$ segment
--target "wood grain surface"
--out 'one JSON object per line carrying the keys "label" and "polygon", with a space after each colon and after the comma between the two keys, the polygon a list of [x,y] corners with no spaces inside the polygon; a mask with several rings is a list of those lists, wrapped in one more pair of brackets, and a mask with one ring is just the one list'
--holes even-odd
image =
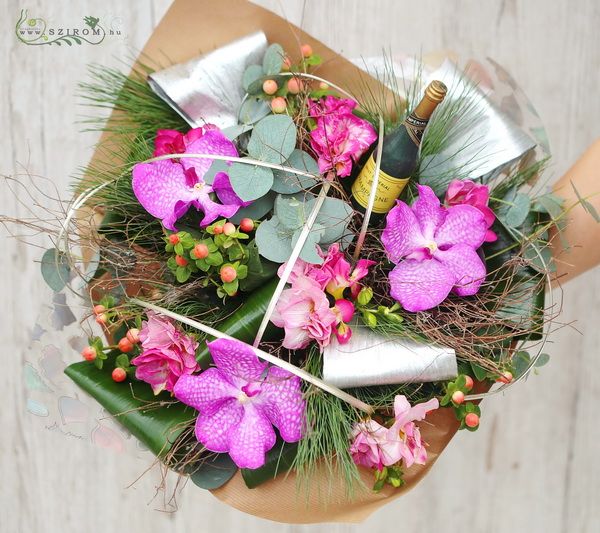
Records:
{"label": "wood grain surface", "polygon": [[[600,394],[600,276],[597,268],[564,286],[562,323],[572,324],[556,332],[548,349],[552,362],[529,381],[485,402],[481,429],[476,434],[459,433],[426,480],[410,493],[359,525],[285,526],[237,513],[191,485],[179,496],[179,512],[160,512],[160,501],[152,501],[158,473],[149,474],[131,488],[127,488],[144,470],[148,463],[84,444],[44,429],[26,413],[21,372],[31,330],[43,299],[48,297],[35,264],[43,250],[3,236],[0,257],[0,293],[3,302],[0,325],[2,371],[0,375],[0,532],[132,533],[177,532],[291,532],[410,531],[422,533],[461,530],[490,533],[519,532],[600,532],[600,479],[598,405]],[[557,179],[600,133],[600,3],[596,0],[497,0],[484,2],[472,0],[261,0],[257,3],[284,16],[347,57],[378,54],[383,47],[410,54],[449,48],[466,57],[492,57],[510,71],[533,101],[547,128],[554,155],[550,178]],[[67,198],[70,175],[90,158],[97,135],[78,133],[82,125],[75,124],[82,112],[75,95],[76,83],[85,77],[87,63],[94,62],[127,68],[170,4],[169,0],[138,1],[92,0],[81,2],[30,0],[27,6],[16,0],[2,0],[0,72],[0,174],[17,176],[27,189],[26,173],[44,176]],[[22,7],[50,21],[73,25],[89,14],[111,21],[122,33],[96,46],[27,46],[17,41],[13,30]],[[16,197],[2,184],[0,213],[24,217],[28,206],[23,188]],[[34,243],[48,245],[44,237],[32,237]]]}

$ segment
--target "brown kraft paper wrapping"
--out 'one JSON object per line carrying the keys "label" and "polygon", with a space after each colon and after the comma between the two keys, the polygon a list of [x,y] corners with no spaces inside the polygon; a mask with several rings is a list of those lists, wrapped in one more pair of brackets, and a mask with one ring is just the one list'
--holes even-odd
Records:
{"label": "brown kraft paper wrapping", "polygon": [[[293,54],[304,43],[309,43],[324,61],[317,74],[336,83],[358,96],[366,83],[381,90],[379,83],[358,70],[355,66],[301,30],[271,12],[243,0],[175,0],[146,44],[139,57],[159,62],[168,57],[170,63],[179,63],[216,48],[254,31],[262,30],[270,43],[277,42]],[[428,462],[425,466],[416,465],[404,472],[405,485],[398,490],[388,486],[378,493],[357,487],[353,499],[347,499],[343,478],[331,479],[323,467],[314,474],[308,496],[305,487],[299,487],[294,473],[280,476],[254,489],[247,489],[239,472],[224,486],[212,492],[218,499],[239,510],[263,518],[286,523],[361,522],[380,507],[412,489],[427,473],[457,431],[458,424],[451,409],[440,409],[431,413],[420,426],[423,438],[428,444]],[[600,228],[589,228],[593,223],[590,217],[577,207],[572,214],[572,226],[565,232],[569,242],[577,243],[586,248],[586,255],[579,248],[561,256],[576,264],[571,270],[559,268],[560,272],[572,276],[600,262],[600,251],[589,253],[595,249],[585,244],[600,239]],[[600,141],[574,166],[560,183],[574,181],[583,195],[590,194],[594,184],[600,180],[586,181],[594,172],[597,178],[600,167]],[[361,476],[367,488],[373,485],[373,472],[361,468]],[[570,187],[562,187],[555,191],[569,201],[573,200]],[[92,159],[92,165],[105,157],[98,149]],[[104,134],[100,142],[108,141],[108,134]],[[576,234],[578,238],[573,240],[571,233]]]}

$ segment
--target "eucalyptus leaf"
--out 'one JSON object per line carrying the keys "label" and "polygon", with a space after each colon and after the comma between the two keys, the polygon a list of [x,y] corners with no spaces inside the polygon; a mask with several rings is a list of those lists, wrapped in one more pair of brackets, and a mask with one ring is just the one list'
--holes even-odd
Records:
{"label": "eucalyptus leaf", "polygon": [[264,100],[252,97],[248,97],[243,103],[240,108],[239,117],[240,122],[247,125],[255,123],[271,114],[271,108]]}
{"label": "eucalyptus leaf", "polygon": [[230,217],[230,221],[235,224],[239,224],[243,218],[249,218],[254,220],[261,219],[270,211],[273,209],[275,198],[275,192],[270,192],[252,202],[249,206],[241,208],[234,216]]}
{"label": "eucalyptus leaf", "polygon": [[240,124],[234,125],[229,127],[222,130],[223,135],[232,141],[236,139],[241,135],[247,132],[252,130],[253,126],[250,124]]}
{"label": "eucalyptus leaf", "polygon": [[[318,181],[314,178],[300,175],[290,172],[275,170],[273,188],[276,192],[284,194],[292,194],[314,186]],[[307,153],[299,149],[295,149],[284,164],[286,166],[309,173],[315,174],[319,175],[319,170],[317,162]]]}
{"label": "eucalyptus leaf", "polygon": [[[325,230],[320,241],[326,243],[331,243],[339,241],[346,232],[349,223],[353,213],[352,207],[347,203],[342,200],[334,198],[326,198],[316,219],[317,223],[321,224]],[[307,202],[307,213],[311,212],[317,199]]]}
{"label": "eucalyptus leaf", "polygon": [[496,214],[499,220],[509,228],[516,228],[522,225],[525,221],[529,213],[531,206],[531,200],[528,196],[513,189],[505,197],[502,204],[497,210]]}
{"label": "eucalyptus leaf", "polygon": [[550,358],[549,354],[545,353],[541,353],[538,357],[535,363],[535,368],[541,367],[545,365],[549,362]]}
{"label": "eucalyptus leaf", "polygon": [[269,115],[258,122],[255,126],[248,143],[247,149],[250,156],[261,161],[282,165],[290,156],[295,149],[297,132],[293,120],[288,115]]}
{"label": "eucalyptus leaf", "polygon": [[553,194],[549,193],[541,196],[536,199],[533,207],[532,208],[539,212],[543,212],[549,214],[554,220],[558,219],[562,216],[563,212],[563,208],[564,200]]}
{"label": "eucalyptus leaf", "polygon": [[255,237],[260,254],[267,259],[276,263],[284,263],[289,257],[292,251],[291,242],[293,233],[282,225],[275,215],[269,220],[263,221],[257,229]]}
{"label": "eucalyptus leaf", "polygon": [[70,279],[70,268],[66,254],[54,248],[50,248],[44,253],[41,260],[41,272],[43,278],[50,288],[57,292],[58,292],[64,288]]}
{"label": "eucalyptus leaf", "polygon": [[[319,243],[325,230],[320,224],[315,223],[311,229],[303,246],[300,253],[300,258],[305,261],[312,264],[323,264],[323,258],[318,253],[318,249]],[[295,247],[303,228],[299,228],[293,235],[291,243],[292,249]]]}
{"label": "eucalyptus leaf", "polygon": [[215,175],[220,172],[224,172],[229,173],[231,163],[225,162],[227,161],[214,160],[209,168],[204,175],[203,179],[207,184],[212,185]]}
{"label": "eucalyptus leaf", "polygon": [[289,196],[277,195],[275,202],[274,212],[282,225],[293,232],[304,225],[308,214],[306,211],[306,205],[299,196]]}
{"label": "eucalyptus leaf", "polygon": [[285,54],[283,49],[281,45],[274,43],[269,46],[266,51],[263,60],[262,71],[267,75],[273,75],[277,74],[281,71]]}
{"label": "eucalyptus leaf", "polygon": [[233,461],[227,453],[220,453],[205,459],[195,472],[189,475],[194,484],[203,489],[209,490],[213,490],[222,486],[234,476],[238,469],[237,465]]}
{"label": "eucalyptus leaf", "polygon": [[239,198],[243,201],[253,201],[263,196],[269,192],[273,183],[273,173],[271,169],[259,166],[240,163],[233,163],[229,169],[228,172],[232,188]]}
{"label": "eucalyptus leaf", "polygon": [[249,92],[249,89],[252,83],[264,76],[263,68],[259,65],[249,65],[244,72],[242,78],[242,85],[245,91]]}

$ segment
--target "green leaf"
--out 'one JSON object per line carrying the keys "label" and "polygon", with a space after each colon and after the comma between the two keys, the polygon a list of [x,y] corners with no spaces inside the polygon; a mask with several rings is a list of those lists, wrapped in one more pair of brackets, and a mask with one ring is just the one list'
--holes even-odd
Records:
{"label": "green leaf", "polygon": [[230,217],[230,221],[235,224],[238,224],[244,218],[249,218],[254,220],[261,219],[270,211],[273,209],[275,198],[275,193],[272,191],[254,201],[251,205],[242,208],[232,217]]}
{"label": "green leaf", "polygon": [[475,377],[478,381],[482,381],[486,379],[487,377],[487,370],[478,365],[474,363],[471,363],[471,367],[474,375]]}
{"label": "green leaf", "polygon": [[269,192],[273,183],[273,171],[268,168],[240,163],[233,163],[229,169],[228,172],[232,188],[242,201],[253,201],[263,196]]}
{"label": "green leaf", "polygon": [[224,161],[215,160],[211,164],[209,168],[205,174],[204,173],[203,179],[207,184],[212,185],[215,175],[220,172],[224,172],[228,173],[231,165]]}
{"label": "green leaf", "polygon": [[234,296],[238,290],[239,282],[237,278],[231,282],[229,282],[223,283],[223,289],[226,293],[226,294],[230,296]]}
{"label": "green leaf", "polygon": [[307,216],[307,205],[297,196],[278,195],[275,200],[274,213],[281,225],[292,232],[302,227],[305,223]]}
{"label": "green leaf", "polygon": [[214,266],[220,266],[224,261],[223,257],[221,253],[221,252],[216,251],[209,254],[204,260],[205,261],[207,265]]}
{"label": "green leaf", "polygon": [[282,165],[291,155],[295,148],[297,131],[293,121],[288,115],[271,115],[264,118],[257,123],[252,132],[247,148],[248,152],[250,156],[261,161]]}
{"label": "green leaf", "polygon": [[226,128],[222,130],[223,135],[229,139],[229,140],[233,141],[243,134],[248,132],[252,130],[253,126],[250,124],[237,124],[239,125],[234,125]]}
{"label": "green leaf", "polygon": [[555,220],[561,218],[563,210],[564,199],[561,198],[551,193],[548,193],[537,198],[532,208],[539,212],[542,212],[550,215]]}
{"label": "green leaf", "polygon": [[[264,284],[253,292],[249,294],[243,304],[227,318],[215,326],[218,330],[237,339],[247,343],[253,342],[268,305],[277,285],[278,280],[274,279],[269,282]],[[205,342],[199,348],[197,352],[196,358],[203,369],[208,367],[212,360]],[[264,336],[264,340],[271,340],[280,335],[280,330],[269,324]]]}
{"label": "green leaf", "polygon": [[530,363],[531,359],[530,354],[526,351],[520,350],[513,356],[511,362],[513,366],[514,370],[514,377],[517,378],[521,376],[527,369]]}
{"label": "green leaf", "polygon": [[194,484],[203,489],[208,490],[213,490],[222,486],[226,483],[234,476],[238,469],[237,465],[233,461],[227,453],[221,453],[204,460],[197,470],[190,475],[190,477]]}
{"label": "green leaf", "polygon": [[[169,394],[165,392],[156,397],[147,383],[139,381],[120,383],[114,382],[111,375],[112,364],[106,365],[105,369],[100,370],[86,362],[77,362],[65,368],[65,374],[87,393],[95,399],[112,415],[139,440],[157,456],[165,456],[175,441],[188,424],[196,418],[196,411],[178,402],[173,402]],[[110,354],[109,363],[114,361],[115,354]],[[157,402],[166,402],[161,406],[157,406]]]}
{"label": "green leaf", "polygon": [[[317,251],[318,249],[318,244],[322,237],[325,230],[320,224],[315,223],[311,229],[303,246],[300,253],[300,258],[305,261],[312,264],[322,264],[323,260]],[[302,227],[293,234],[291,245],[294,248],[299,238],[302,231]]]}
{"label": "green leaf", "polygon": [[[296,174],[290,172],[275,170],[274,175],[273,190],[279,193],[286,194],[292,194],[313,187],[318,181],[313,178]],[[317,162],[307,153],[299,149],[294,150],[284,165],[305,172],[319,175],[319,170]]]}
{"label": "green leaf", "polygon": [[[342,200],[334,198],[326,198],[318,215],[316,220],[325,230],[321,238],[321,243],[331,243],[339,241],[346,232],[349,223],[353,213],[352,207],[347,203]],[[307,214],[311,213],[316,199],[308,202],[306,209]]]}
{"label": "green leaf", "polygon": [[129,368],[130,365],[129,356],[123,352],[116,357],[115,362],[115,366],[118,367],[125,369]]}
{"label": "green leaf", "polygon": [[535,367],[541,367],[545,365],[549,362],[550,358],[549,354],[545,353],[541,353],[537,359],[535,363]]}
{"label": "green leaf", "polygon": [[594,206],[584,198],[582,197],[572,181],[571,180],[571,185],[576,195],[584,210],[590,214],[597,223],[600,223],[600,216]]}
{"label": "green leaf", "polygon": [[516,189],[513,189],[504,197],[503,202],[497,210],[496,213],[498,219],[509,228],[516,228],[522,225],[525,221],[530,210],[531,204],[530,198],[525,194],[517,192]]}
{"label": "green leaf", "polygon": [[41,260],[41,272],[44,280],[50,288],[57,292],[61,291],[66,285],[70,278],[70,268],[66,254],[57,250],[56,248],[50,248],[44,253]]}
{"label": "green leaf", "polygon": [[191,271],[188,269],[190,268],[178,266],[175,272],[175,276],[176,278],[179,283],[184,283],[188,280],[191,275]]}
{"label": "green leaf", "polygon": [[268,220],[262,222],[256,231],[255,238],[260,254],[267,259],[276,263],[283,263],[288,259],[291,253],[292,249],[291,245],[292,233],[279,222],[278,218],[275,216]]}
{"label": "green leaf", "polygon": [[251,489],[255,488],[265,482],[275,478],[279,474],[289,471],[293,463],[297,453],[297,443],[287,443],[279,438],[274,447],[267,453],[265,465],[257,469],[241,469],[242,476],[247,487]]}
{"label": "green leaf", "polygon": [[262,285],[265,282],[271,279],[275,276],[279,265],[265,259],[261,259],[256,243],[253,239],[247,246],[248,255],[249,254],[247,266],[248,272],[247,277],[240,281],[240,289],[243,291],[251,291]]}
{"label": "green leaf", "polygon": [[263,59],[262,70],[267,75],[273,75],[277,74],[281,71],[285,54],[283,49],[280,44],[274,43],[269,46],[266,51]]}
{"label": "green leaf", "polygon": [[253,124],[271,114],[271,108],[264,100],[252,97],[248,97],[241,106],[239,113],[239,119],[241,123],[246,125]]}
{"label": "green leaf", "polygon": [[249,65],[244,72],[242,78],[242,85],[245,91],[249,92],[250,85],[257,80],[263,78],[264,74],[262,66],[258,65]]}

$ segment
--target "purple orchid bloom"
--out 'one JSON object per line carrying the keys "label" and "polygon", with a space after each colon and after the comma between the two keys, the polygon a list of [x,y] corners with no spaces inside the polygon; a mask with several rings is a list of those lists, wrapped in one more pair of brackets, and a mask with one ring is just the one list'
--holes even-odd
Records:
{"label": "purple orchid bloom", "polygon": [[254,469],[264,466],[266,453],[275,445],[276,437],[273,426],[277,428],[282,439],[287,442],[295,442],[301,439],[304,422],[304,403],[300,386],[300,378],[282,369],[260,361],[249,346],[241,342],[228,339],[219,339],[207,344],[217,368],[210,368],[198,375],[181,375],[174,388],[174,394],[181,401],[199,411],[195,431],[197,440],[210,451],[229,454],[238,467]]}
{"label": "purple orchid bloom", "polygon": [[388,213],[386,227],[382,234],[382,240],[389,259],[397,265],[390,273],[391,296],[395,299],[408,311],[415,312],[430,309],[440,304],[452,290],[460,296],[468,296],[477,293],[486,275],[486,268],[477,251],[485,240],[487,229],[485,217],[478,209],[470,205],[458,205],[444,208],[430,186],[418,186],[419,196],[411,207],[401,201]]}
{"label": "purple orchid bloom", "polygon": [[[191,206],[203,212],[204,216],[200,224],[204,228],[219,217],[229,218],[234,215],[240,207],[247,205],[233,191],[227,174],[222,171],[216,174],[212,185],[207,184],[203,179],[213,161],[206,158],[183,158],[179,160],[163,160],[150,163],[139,163],[134,166],[132,184],[133,191],[139,202],[151,215],[162,220],[163,224],[167,229],[176,231],[175,222],[186,213]],[[185,153],[195,153],[234,156],[238,155],[236,148],[216,127],[206,126],[203,131],[199,128],[192,130],[195,134],[185,141]],[[216,202],[209,196],[214,192],[221,203]]]}

